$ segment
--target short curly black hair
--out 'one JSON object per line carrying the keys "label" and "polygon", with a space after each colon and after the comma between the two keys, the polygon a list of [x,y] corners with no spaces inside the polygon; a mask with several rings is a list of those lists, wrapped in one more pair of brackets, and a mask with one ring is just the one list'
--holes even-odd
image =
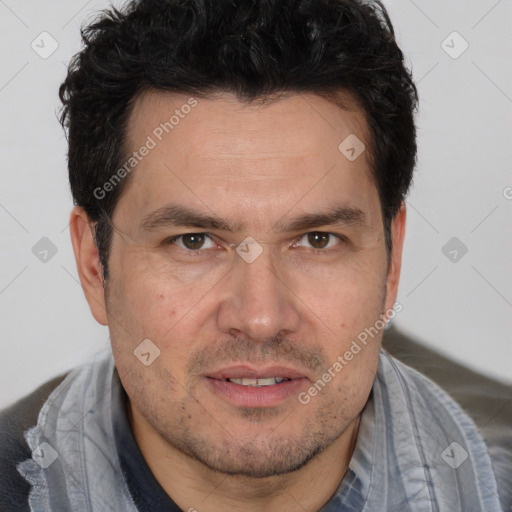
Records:
{"label": "short curly black hair", "polygon": [[381,202],[388,253],[391,248],[390,225],[409,189],[416,160],[416,133],[414,117],[418,102],[417,90],[395,39],[393,27],[385,8],[379,1],[357,0],[134,0],[120,10],[113,8],[103,11],[97,19],[82,30],[83,49],[73,57],[59,92],[62,103],[61,123],[67,131],[69,179],[75,204],[83,207],[95,226],[95,239],[105,278],[109,277],[107,263],[112,237],[111,221],[115,207],[128,179],[124,180],[100,200],[94,192],[111,178],[125,160],[127,127],[131,104],[143,91],[162,90],[204,97],[221,92],[234,93],[239,101],[248,103],[286,93],[316,93],[335,103],[339,92],[349,93],[364,111],[370,134],[371,167]]}

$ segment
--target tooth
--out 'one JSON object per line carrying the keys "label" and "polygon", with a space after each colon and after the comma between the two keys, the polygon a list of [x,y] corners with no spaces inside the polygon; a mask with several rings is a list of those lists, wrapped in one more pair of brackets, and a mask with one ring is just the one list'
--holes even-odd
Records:
{"label": "tooth", "polygon": [[250,378],[235,378],[227,379],[231,382],[242,385],[256,387],[267,386],[277,384],[285,381],[290,379],[282,377],[277,377],[273,378],[262,378],[258,379]]}
{"label": "tooth", "polygon": [[276,379],[274,378],[260,378],[262,379],[257,379],[257,385],[261,386],[265,386],[272,385],[276,384]]}
{"label": "tooth", "polygon": [[257,385],[257,379],[249,378],[233,378],[228,380],[232,381],[230,382],[236,383],[242,385],[246,385],[253,386]]}

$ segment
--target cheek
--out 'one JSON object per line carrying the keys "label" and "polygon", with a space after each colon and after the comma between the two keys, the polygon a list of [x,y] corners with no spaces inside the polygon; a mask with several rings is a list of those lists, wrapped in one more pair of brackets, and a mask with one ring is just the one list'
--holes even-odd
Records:
{"label": "cheek", "polygon": [[360,261],[339,267],[331,272],[328,279],[320,279],[311,272],[307,275],[301,275],[301,282],[295,283],[298,294],[307,306],[325,322],[333,333],[353,333],[360,329],[373,324],[382,311],[384,300],[386,277],[385,270],[378,262]]}
{"label": "cheek", "polygon": [[327,336],[323,342],[330,366],[341,358],[342,370],[337,364],[338,372],[333,367],[335,386],[355,395],[367,396],[377,368],[383,324],[380,316],[384,311],[385,288],[385,271],[381,268],[377,270],[368,264],[366,273],[361,267],[351,272],[345,272],[339,280],[332,282],[314,296],[315,303],[310,307],[320,317],[312,320],[319,329],[326,330]]}
{"label": "cheek", "polygon": [[174,262],[164,248],[151,251],[142,249],[138,250],[133,249],[126,254],[120,267],[119,273],[122,281],[123,295],[131,300],[126,304],[132,310],[157,311],[159,315],[164,311],[169,315],[178,314],[182,311],[190,310],[204,295],[208,293],[223,276],[223,269],[215,261],[205,260],[197,256],[197,261]]}
{"label": "cheek", "polygon": [[[111,276],[108,298],[109,324],[113,351],[120,368],[124,368],[127,375],[133,372],[132,377],[141,386],[153,386],[147,379],[168,380],[170,376],[161,374],[166,368],[181,381],[185,378],[183,374],[190,353],[200,338],[197,334],[201,324],[198,314],[202,305],[201,300],[207,291],[201,282],[193,286],[183,284],[167,272],[163,273],[157,269],[150,269],[144,260],[131,254],[126,257]],[[152,341],[160,351],[158,358],[149,367],[144,367],[134,355],[134,351],[146,338]]]}
{"label": "cheek", "polygon": [[154,268],[150,268],[145,262],[138,259],[128,259],[115,280],[113,288],[116,304],[116,309],[132,324],[148,330],[144,335],[149,337],[150,332],[153,336],[161,336],[179,320],[192,307],[197,288],[188,287],[173,277],[172,273],[168,271],[165,275]]}
{"label": "cheek", "polygon": [[[378,365],[380,348],[378,343],[373,342],[365,346],[360,343],[355,354],[350,350],[349,346],[345,347],[347,350],[341,351],[333,360],[340,364],[333,369],[335,376],[332,380],[331,397],[341,410],[347,410],[354,413],[360,410],[366,402],[374,381]],[[347,352],[352,354],[349,361],[346,356]]]}

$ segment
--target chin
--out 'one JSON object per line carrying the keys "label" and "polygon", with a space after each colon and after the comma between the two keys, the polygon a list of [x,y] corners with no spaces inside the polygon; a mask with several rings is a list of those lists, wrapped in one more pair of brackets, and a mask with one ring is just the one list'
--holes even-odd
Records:
{"label": "chin", "polygon": [[276,430],[267,431],[257,438],[248,439],[248,436],[254,435],[255,426],[252,426],[247,433],[241,428],[242,438],[236,439],[224,432],[226,436],[222,441],[208,440],[197,437],[188,437],[177,442],[172,440],[175,447],[190,457],[216,472],[232,476],[256,478],[266,478],[290,473],[299,470],[331,444],[341,434],[337,434],[327,437],[323,432],[307,430],[301,434],[292,436],[291,433],[272,438],[272,433]]}

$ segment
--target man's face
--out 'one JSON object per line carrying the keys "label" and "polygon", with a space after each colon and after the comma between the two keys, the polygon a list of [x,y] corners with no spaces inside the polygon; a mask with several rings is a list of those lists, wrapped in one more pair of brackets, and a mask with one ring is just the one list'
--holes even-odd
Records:
{"label": "man's face", "polygon": [[[380,335],[369,341],[306,405],[298,399],[348,350],[359,333],[374,325],[395,300],[393,292],[386,297],[387,260],[379,199],[365,151],[353,162],[337,148],[350,133],[367,142],[367,126],[359,109],[343,110],[315,95],[295,95],[266,106],[245,106],[228,94],[212,99],[198,99],[194,108],[183,108],[189,96],[151,92],[138,99],[129,122],[128,148],[135,152],[151,138],[155,144],[137,166],[117,205],[113,219],[115,230],[110,257],[107,287],[107,313],[113,351],[120,377],[127,392],[133,417],[158,433],[172,449],[177,449],[214,469],[231,474],[266,476],[296,470],[342,435],[356,419],[367,400],[377,369]],[[167,207],[190,210],[198,215],[221,219],[225,225],[181,219],[178,226],[150,214]],[[160,350],[160,356],[146,367],[133,353],[146,338]],[[156,129],[178,109],[182,115],[169,133]],[[314,217],[339,211],[338,222]],[[257,382],[227,380],[245,378],[271,379]],[[239,245],[249,236],[258,244]],[[291,378],[275,384],[271,377]]]}

